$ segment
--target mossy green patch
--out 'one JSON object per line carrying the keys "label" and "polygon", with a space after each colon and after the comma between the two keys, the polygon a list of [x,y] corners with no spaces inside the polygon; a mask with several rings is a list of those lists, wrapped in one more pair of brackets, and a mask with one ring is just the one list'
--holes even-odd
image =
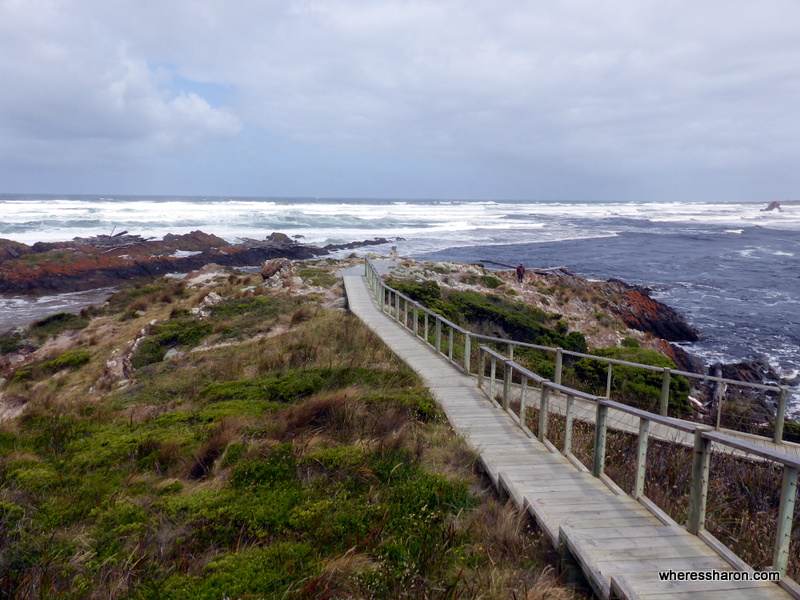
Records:
{"label": "mossy green patch", "polygon": [[300,264],[295,269],[298,276],[309,281],[312,285],[324,287],[334,287],[338,281],[336,276],[329,270],[322,267]]}
{"label": "mossy green patch", "polygon": [[206,567],[201,577],[173,576],[165,584],[170,598],[177,600],[217,600],[221,598],[238,597],[272,598],[285,596],[286,591],[294,587],[299,590],[298,582],[306,580],[319,570],[318,555],[309,544],[293,542],[282,542],[270,546],[250,548],[243,551],[230,553],[215,560]]}
{"label": "mossy green patch", "polygon": [[83,316],[69,313],[62,312],[50,316],[35,322],[30,326],[29,331],[30,335],[40,340],[46,339],[67,330],[83,329],[88,325],[89,319]]}
{"label": "mossy green patch", "polygon": [[172,319],[164,323],[153,326],[150,336],[142,342],[137,351],[131,358],[131,365],[135,368],[140,368],[147,365],[159,362],[163,359],[167,350],[171,348],[179,348],[190,349],[201,343],[206,337],[212,333],[213,328],[210,323],[201,322],[195,319],[182,317],[177,319]]}
{"label": "mossy green patch", "polygon": [[4,335],[0,337],[0,354],[9,354],[14,352],[18,350],[20,346],[20,341],[18,337],[11,335]]}
{"label": "mossy green patch", "polygon": [[29,366],[17,370],[12,377],[12,381],[17,382],[41,378],[58,372],[65,369],[76,370],[91,361],[91,355],[88,351],[82,350],[68,350],[57,357],[51,360],[35,363]]}

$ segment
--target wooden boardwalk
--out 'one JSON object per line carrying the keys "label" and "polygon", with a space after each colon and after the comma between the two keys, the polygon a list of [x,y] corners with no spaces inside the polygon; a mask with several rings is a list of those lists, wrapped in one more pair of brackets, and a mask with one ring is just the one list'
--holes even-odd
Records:
{"label": "wooden boardwalk", "polygon": [[344,282],[350,310],[363,321],[402,359],[422,377],[455,429],[479,454],[486,471],[497,486],[505,491],[521,506],[525,507],[564,555],[575,561],[598,596],[604,599],[613,597],[651,600],[674,599],[733,600],[790,599],[791,595],[776,584],[767,582],[679,581],[660,581],[659,571],[753,571],[740,561],[728,557],[729,562],[699,538],[690,534],[663,514],[657,516],[641,503],[611,487],[528,435],[498,406],[477,389],[473,378],[456,369],[427,345],[379,311],[363,276],[344,275]]}

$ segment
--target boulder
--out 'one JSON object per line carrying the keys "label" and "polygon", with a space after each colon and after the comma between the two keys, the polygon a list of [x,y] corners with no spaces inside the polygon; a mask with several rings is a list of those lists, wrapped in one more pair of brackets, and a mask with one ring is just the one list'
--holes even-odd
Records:
{"label": "boulder", "polygon": [[646,290],[637,286],[630,286],[619,280],[612,279],[607,283],[613,288],[609,297],[615,297],[620,299],[609,302],[609,307],[629,328],[651,333],[657,337],[673,342],[687,341],[691,342],[699,340],[699,334],[697,330],[689,325],[682,316],[670,307],[650,297]]}
{"label": "boulder", "polygon": [[291,272],[293,268],[293,264],[289,259],[283,258],[279,258],[265,262],[262,267],[260,273],[263,279],[266,280],[283,271],[287,273]]}

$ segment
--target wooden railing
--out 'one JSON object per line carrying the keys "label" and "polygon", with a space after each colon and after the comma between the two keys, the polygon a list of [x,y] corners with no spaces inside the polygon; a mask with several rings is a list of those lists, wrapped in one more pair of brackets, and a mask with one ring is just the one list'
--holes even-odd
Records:
{"label": "wooden railing", "polygon": [[[577,352],[562,348],[537,345],[473,333],[459,326],[387,285],[377,272],[371,260],[365,259],[366,278],[382,310],[415,334],[434,346],[437,351],[447,356],[448,360],[460,366],[469,374],[476,374],[474,359],[476,343],[488,343],[507,348],[509,358],[513,359],[515,347],[543,351],[552,354],[554,362],[553,382],[561,384],[565,357],[590,359],[606,364],[607,372],[606,398],[610,399],[614,366],[622,366],[660,373],[662,378],[659,412],[661,416],[668,416],[669,408],[670,381],[673,377],[680,376],[691,380],[709,382],[755,390],[766,390],[774,393],[777,398],[772,440],[777,444],[783,442],[788,399],[791,394],[800,401],[800,391],[781,386],[746,382],[727,378],[693,373],[671,368],[642,364]],[[724,399],[717,402],[716,430],[722,430],[721,420],[725,404]]]}
{"label": "wooden railing", "polygon": [[[784,576],[787,570],[800,462],[797,457],[765,448],[712,430],[708,427],[652,413],[570,388],[545,379],[483,344],[479,349],[479,365],[478,385],[492,399],[498,398],[503,410],[511,412],[511,385],[515,378],[519,381],[519,405],[515,420],[519,426],[533,435],[527,428],[528,393],[534,383],[538,397],[538,425],[535,437],[543,442],[553,444],[548,437],[549,403],[551,395],[558,394],[566,398],[564,437],[559,451],[566,456],[572,455],[572,439],[575,399],[594,403],[596,408],[592,466],[591,471],[595,477],[604,478],[605,470],[609,410],[612,409],[638,418],[639,424],[637,440],[635,478],[630,496],[638,500],[645,499],[644,486],[647,469],[647,454],[651,424],[655,423],[693,435],[694,439],[688,515],[686,530],[697,535],[704,531],[712,443],[783,466],[782,486],[773,549],[772,569]],[[498,365],[502,367],[502,379],[497,378]],[[502,380],[502,389],[496,392],[495,385]]]}
{"label": "wooden railing", "polygon": [[[559,452],[574,459],[572,448],[575,400],[592,403],[596,410],[591,472],[595,477],[608,479],[605,474],[609,409],[638,418],[635,476],[630,495],[648,505],[648,501],[644,494],[651,425],[656,424],[690,435],[692,440],[692,468],[686,529],[691,533],[702,536],[711,544],[723,545],[705,531],[707,500],[712,444],[782,468],[782,485],[772,552],[772,569],[784,576],[788,565],[800,461],[796,456],[766,448],[715,430],[708,426],[667,416],[662,404],[662,414],[656,414],[562,385],[560,381],[560,357],[565,354],[607,361],[609,365],[620,364],[654,370],[659,368],[546,347],[478,335],[464,329],[386,285],[367,259],[366,277],[381,310],[433,347],[435,351],[469,374],[476,374],[478,385],[492,400],[499,399],[500,404],[529,435],[534,435],[527,427],[527,411],[532,402],[528,396],[533,392],[537,394],[538,425],[535,437],[555,448],[548,436],[551,397],[557,395],[565,399],[564,435]],[[546,379],[513,360],[515,346],[553,351],[556,357],[555,380]],[[479,341],[507,344],[510,355],[506,356]],[[698,376],[671,369],[663,369],[666,390],[670,375]],[[512,386],[518,402],[517,415],[512,412]],[[778,413],[782,419],[785,408],[786,389],[781,387],[783,408]],[[740,384],[744,383],[721,378],[705,377],[710,380]],[[780,389],[756,384],[746,384],[761,389]],[[477,364],[473,364],[473,355],[477,356]],[[502,376],[498,379],[498,369],[502,369]]]}

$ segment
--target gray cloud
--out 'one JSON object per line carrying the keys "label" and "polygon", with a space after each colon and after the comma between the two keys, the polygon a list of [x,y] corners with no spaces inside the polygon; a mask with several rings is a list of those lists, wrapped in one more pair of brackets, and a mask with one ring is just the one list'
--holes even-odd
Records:
{"label": "gray cloud", "polygon": [[[789,193],[800,181],[791,165],[798,160],[800,82],[800,6],[777,0],[761,5],[736,0],[727,3],[630,1],[542,3],[502,0],[491,3],[409,0],[241,1],[201,0],[146,3],[131,0],[79,1],[65,4],[44,0],[22,3],[0,0],[0,52],[15,59],[0,64],[0,129],[6,140],[0,159],[21,148],[39,156],[43,146],[57,154],[70,142],[80,149],[76,161],[188,153],[222,138],[240,139],[242,156],[255,151],[251,141],[261,136],[285,141],[285,155],[330,153],[340,168],[359,172],[362,153],[384,157],[384,166],[363,173],[378,191],[383,180],[393,184],[383,195],[425,195],[425,187],[467,197],[471,188],[492,196],[492,187],[475,182],[502,178],[496,194],[586,197],[687,194],[731,196],[767,193]],[[416,187],[400,185],[404,172],[386,173],[417,161],[439,163]],[[237,168],[237,181],[250,179],[246,192],[269,194],[271,189],[255,166],[249,174]],[[230,91],[223,104],[206,93],[202,84],[216,84]],[[336,183],[351,177],[330,178],[330,196],[357,192]],[[324,169],[317,170],[315,189],[325,189]],[[220,158],[219,181],[226,181],[225,160]],[[307,180],[297,182],[296,194],[304,194]],[[291,181],[280,181],[280,190],[291,189]]]}

